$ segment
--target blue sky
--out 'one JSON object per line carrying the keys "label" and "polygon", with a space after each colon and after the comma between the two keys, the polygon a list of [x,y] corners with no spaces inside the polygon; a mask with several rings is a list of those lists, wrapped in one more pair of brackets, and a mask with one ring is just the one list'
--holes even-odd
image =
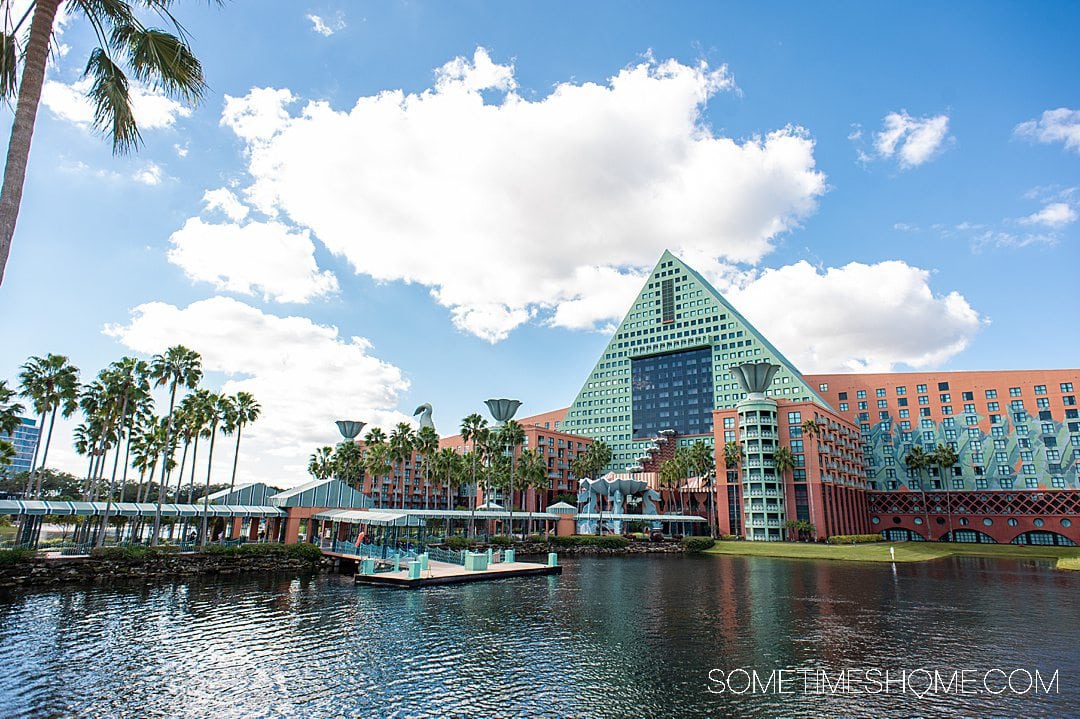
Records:
{"label": "blue sky", "polygon": [[[524,415],[567,405],[607,340],[605,333],[665,247],[701,270],[804,371],[1069,367],[1080,349],[1068,322],[1074,302],[1080,203],[1080,56],[1074,48],[1080,9],[1070,3],[835,3],[820,7],[803,3],[305,3],[253,1],[180,7],[211,86],[204,103],[190,112],[150,94],[137,109],[146,144],[140,153],[120,159],[87,127],[78,84],[91,38],[79,17],[66,21],[37,125],[22,211],[0,303],[5,318],[0,377],[13,378],[28,354],[69,354],[88,377],[122,353],[152,353],[180,340],[206,355],[211,386],[254,391],[267,407],[240,474],[298,482],[312,447],[336,439],[331,420],[348,416],[388,425],[429,401],[445,434],[488,396],[518,396]],[[82,467],[60,435],[59,465]]]}

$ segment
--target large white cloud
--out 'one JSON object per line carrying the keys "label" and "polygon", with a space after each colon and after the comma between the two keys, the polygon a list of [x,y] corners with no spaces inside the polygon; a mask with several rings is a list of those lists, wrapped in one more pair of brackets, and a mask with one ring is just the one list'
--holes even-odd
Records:
{"label": "large white cloud", "polygon": [[[73,83],[67,84],[53,80],[47,80],[42,88],[41,103],[60,118],[85,127],[92,126],[94,119],[94,106],[86,95],[92,83],[92,78],[83,78]],[[191,114],[191,110],[180,103],[167,97],[161,92],[132,83],[130,90],[133,112],[140,130],[149,130],[167,128],[173,126],[178,118],[187,117]]]}
{"label": "large white cloud", "polygon": [[907,169],[923,164],[933,158],[938,152],[948,137],[948,129],[949,117],[945,114],[921,118],[913,117],[904,110],[898,112],[890,112],[883,118],[883,129],[874,135],[874,148],[880,158],[891,158],[896,157],[901,168]]}
{"label": "large white cloud", "polygon": [[794,126],[739,140],[719,135],[702,121],[703,106],[715,94],[735,87],[728,69],[648,60],[622,70],[606,83],[558,84],[548,95],[535,99],[517,93],[513,66],[496,63],[480,48],[471,59],[456,58],[438,71],[433,87],[420,93],[389,91],[359,99],[350,110],[336,110],[324,102],[309,102],[298,112],[289,112],[297,98],[287,89],[256,88],[243,98],[227,98],[222,120],[243,142],[251,179],[246,196],[263,212],[308,228],[334,253],[345,257],[360,274],[426,285],[460,328],[494,342],[530,318],[577,327],[609,313],[610,285],[631,286],[666,248],[715,260],[755,262],[770,251],[774,239],[812,212],[826,187],[824,175],[816,170],[811,137]]}
{"label": "large white cloud", "polygon": [[821,271],[803,261],[776,269],[768,269],[726,289],[725,296],[803,372],[860,371],[891,371],[899,365],[922,369],[939,365],[964,349],[985,321],[959,293],[936,294],[929,285],[929,272],[897,260],[871,264],[854,263]]}
{"label": "large white cloud", "polygon": [[1062,142],[1066,148],[1080,153],[1080,111],[1062,107],[1057,109],[1044,111],[1039,119],[1032,119],[1019,124],[1014,131],[1016,135],[1043,143],[1049,143]]}
{"label": "large white cloud", "polygon": [[[336,293],[338,289],[337,279],[331,272],[318,270],[314,254],[314,246],[308,230],[297,230],[276,221],[239,223],[235,222],[208,223],[197,217],[190,219],[170,237],[169,261],[183,269],[190,279],[212,283],[216,289],[251,295],[260,294],[264,299],[282,302],[306,303],[318,297]],[[223,196],[214,196],[209,202],[215,207],[227,201]],[[226,204],[224,211],[238,214],[237,207]]]}
{"label": "large white cloud", "polygon": [[[230,394],[242,390],[252,392],[263,407],[263,416],[243,433],[238,481],[266,481],[283,486],[306,481],[306,460],[315,447],[341,440],[333,423],[336,419],[359,419],[388,428],[407,418],[395,409],[400,396],[409,386],[399,369],[370,355],[371,344],[361,337],[342,337],[336,328],[317,324],[306,318],[273,316],[231,298],[215,297],[182,308],[156,301],[133,308],[129,323],[106,326],[105,332],[133,352],[148,354],[160,352],[170,345],[182,344],[201,353],[205,371],[225,373],[226,379],[220,390]],[[232,458],[232,440],[227,440],[216,448],[215,481],[228,481]]]}

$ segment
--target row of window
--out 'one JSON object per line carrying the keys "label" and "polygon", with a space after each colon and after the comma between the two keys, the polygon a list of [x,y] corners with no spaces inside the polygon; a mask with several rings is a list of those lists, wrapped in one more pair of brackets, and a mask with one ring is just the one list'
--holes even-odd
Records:
{"label": "row of window", "polygon": [[[1071,393],[1075,390],[1072,382],[1064,382],[1059,384],[1060,393]],[[1047,385],[1034,385],[1034,395],[1047,395]],[[1009,387],[1009,397],[1022,397],[1022,387]],[[985,394],[986,399],[997,399],[997,389],[986,389]],[[907,386],[895,386],[895,392],[897,396],[907,395]],[[928,390],[928,384],[918,384],[915,391],[919,394],[925,394]],[[945,392],[949,390],[949,382],[938,382],[938,392]],[[881,398],[887,396],[885,388],[875,388],[875,396]],[[856,399],[867,399],[867,390],[857,390]],[[963,392],[963,401],[969,401],[974,399],[974,392]],[[839,401],[848,400],[848,392],[843,391],[838,394]],[[818,386],[820,391],[828,392],[828,383],[822,383]],[[942,402],[948,402],[948,395],[942,395]]]}

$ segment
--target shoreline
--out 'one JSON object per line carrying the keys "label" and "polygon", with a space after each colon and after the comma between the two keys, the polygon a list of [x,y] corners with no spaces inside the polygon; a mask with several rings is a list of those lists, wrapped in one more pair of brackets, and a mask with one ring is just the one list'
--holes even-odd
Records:
{"label": "shoreline", "polygon": [[[1080,547],[1066,547],[1019,545],[905,542],[885,542],[845,545],[774,542],[718,541],[712,548],[703,552],[708,555],[753,556],[788,559],[803,559],[882,563],[902,563],[923,562],[958,556],[1010,559],[1031,559],[1054,560],[1057,568],[1063,570],[1080,570]],[[895,558],[890,555],[889,548],[895,549]]]}

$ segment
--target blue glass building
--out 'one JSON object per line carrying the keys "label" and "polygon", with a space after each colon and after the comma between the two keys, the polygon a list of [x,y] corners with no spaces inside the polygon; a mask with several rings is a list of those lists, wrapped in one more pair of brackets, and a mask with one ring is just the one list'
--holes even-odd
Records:
{"label": "blue glass building", "polygon": [[12,464],[0,468],[0,476],[13,476],[23,472],[31,471],[34,454],[40,439],[41,430],[34,419],[25,418],[21,418],[22,424],[16,429],[13,435],[0,432],[0,439],[13,443],[16,449],[16,455]]}

